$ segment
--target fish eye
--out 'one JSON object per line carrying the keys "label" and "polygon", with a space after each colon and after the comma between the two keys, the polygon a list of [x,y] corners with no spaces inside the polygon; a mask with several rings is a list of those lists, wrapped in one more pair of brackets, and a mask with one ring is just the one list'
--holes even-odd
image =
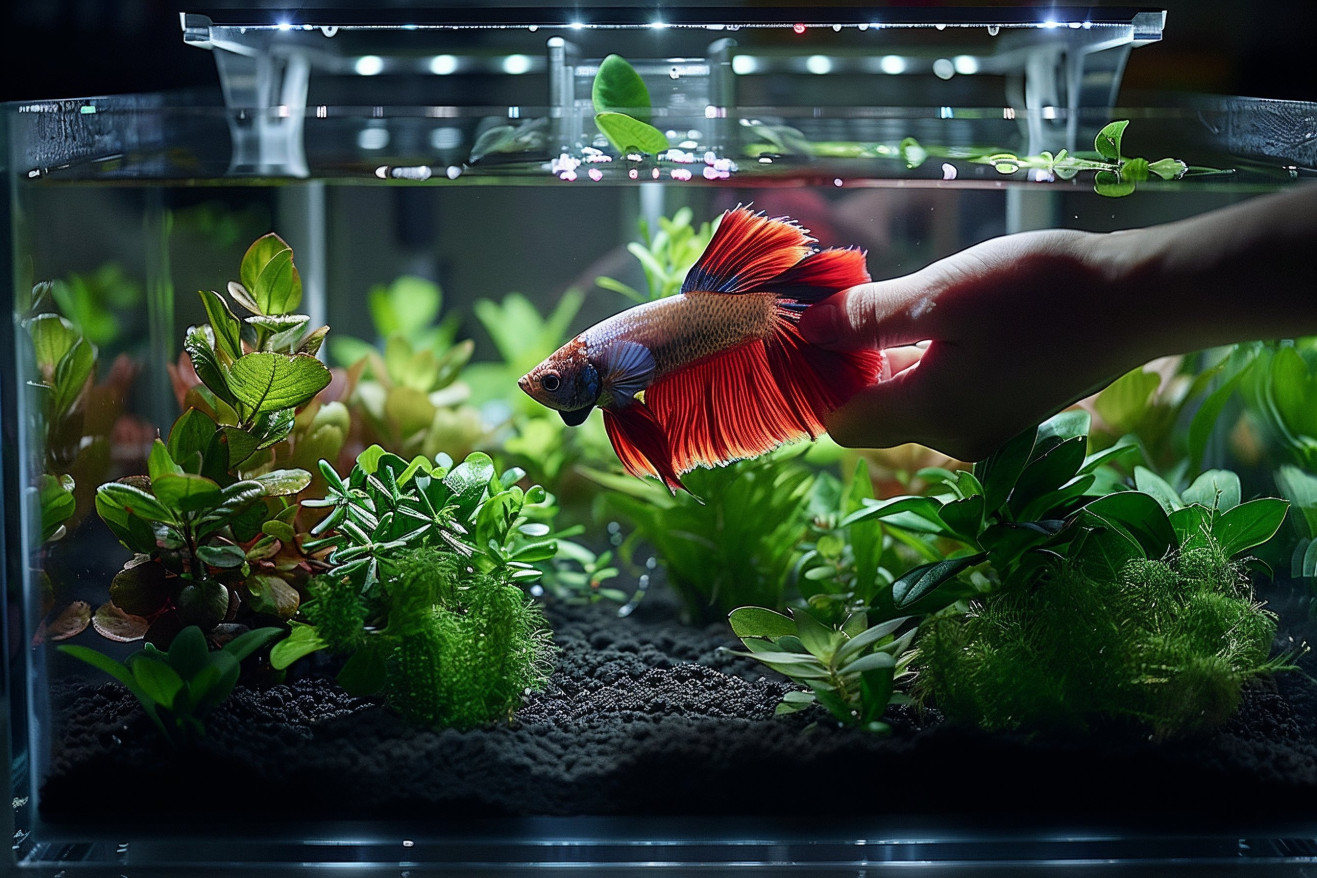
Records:
{"label": "fish eye", "polygon": [[559,374],[555,372],[548,372],[540,380],[541,385],[546,392],[554,392],[558,390],[561,385],[561,380]]}

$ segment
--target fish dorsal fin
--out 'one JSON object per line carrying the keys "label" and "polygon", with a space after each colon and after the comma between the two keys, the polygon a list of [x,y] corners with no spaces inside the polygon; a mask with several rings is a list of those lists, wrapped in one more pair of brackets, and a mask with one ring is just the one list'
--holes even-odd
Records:
{"label": "fish dorsal fin", "polygon": [[813,239],[792,222],[782,219],[771,219],[742,206],[726,212],[704,253],[688,273],[681,288],[681,293],[712,292],[733,294],[753,291],[794,266],[812,252]]}
{"label": "fish dorsal fin", "polygon": [[639,342],[622,340],[611,343],[596,359],[604,390],[610,392],[616,402],[630,401],[650,384],[656,368],[655,359],[647,347]]}

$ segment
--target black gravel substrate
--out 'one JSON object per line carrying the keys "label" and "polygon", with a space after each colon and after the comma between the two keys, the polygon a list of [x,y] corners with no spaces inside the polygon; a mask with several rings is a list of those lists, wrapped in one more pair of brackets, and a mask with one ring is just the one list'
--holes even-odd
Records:
{"label": "black gravel substrate", "polygon": [[1156,743],[1120,728],[1065,742],[954,728],[909,708],[895,711],[893,735],[883,738],[836,727],[821,711],[776,718],[773,709],[790,684],[721,648],[739,645],[723,625],[698,630],[675,622],[675,603],[653,594],[628,618],[618,618],[615,606],[551,607],[548,614],[561,653],[549,688],[528,698],[511,726],[464,732],[412,727],[374,701],[347,696],[332,680],[309,676],[261,690],[241,688],[208,719],[208,735],[194,751],[170,753],[134,699],[115,683],[60,683],[52,692],[57,732],[38,803],[46,821],[105,825],[180,819],[256,824],[283,819],[457,821],[481,817],[583,815],[692,815],[793,816],[936,815],[938,819],[1192,826],[1249,823],[1317,817],[1317,683],[1303,671],[1249,687],[1238,715],[1223,729],[1199,740]]}

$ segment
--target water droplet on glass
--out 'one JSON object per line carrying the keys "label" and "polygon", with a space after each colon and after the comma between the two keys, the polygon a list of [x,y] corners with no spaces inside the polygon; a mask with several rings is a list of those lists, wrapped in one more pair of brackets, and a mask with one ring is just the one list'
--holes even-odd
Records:
{"label": "water droplet on glass", "polygon": [[674,66],[669,71],[669,77],[674,80],[679,79],[681,74],[678,68]]}
{"label": "water droplet on glass", "polygon": [[455,165],[451,165],[446,170],[446,176],[451,180],[456,180],[462,173],[462,167]]}
{"label": "water droplet on glass", "polygon": [[833,183],[834,187],[841,187],[845,184],[842,178],[834,178]]}
{"label": "water droplet on glass", "polygon": [[329,38],[333,38],[338,33],[338,26],[322,26],[320,29],[324,37]]}
{"label": "water droplet on glass", "polygon": [[997,36],[1000,31],[1000,25],[990,25],[987,29],[989,36]]}
{"label": "water droplet on glass", "polygon": [[406,848],[410,848],[414,846],[415,842],[410,839],[402,839],[402,846]]}
{"label": "water droplet on glass", "polygon": [[938,31],[942,31],[946,29],[947,25],[944,23],[939,23],[934,26]]}
{"label": "water droplet on glass", "polygon": [[944,180],[952,180],[956,179],[957,173],[956,167],[950,163],[943,163],[941,168]]}

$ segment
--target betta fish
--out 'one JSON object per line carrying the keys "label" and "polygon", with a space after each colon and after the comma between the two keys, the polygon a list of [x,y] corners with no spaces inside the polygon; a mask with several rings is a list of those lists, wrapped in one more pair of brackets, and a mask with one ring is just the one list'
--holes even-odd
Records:
{"label": "betta fish", "polygon": [[705,252],[687,274],[679,294],[633,307],[587,329],[518,380],[519,386],[536,401],[558,411],[567,425],[580,425],[595,406],[601,408],[608,437],[627,472],[658,477],[671,490],[685,487],[678,476],[698,466],[716,466],[762,454],[784,443],[824,433],[823,417],[877,378],[884,360],[878,351],[836,352],[808,344],[798,331],[800,313],[839,290],[869,281],[864,251],[850,248],[818,250],[814,239],[793,222],[738,207],[725,213]]}

